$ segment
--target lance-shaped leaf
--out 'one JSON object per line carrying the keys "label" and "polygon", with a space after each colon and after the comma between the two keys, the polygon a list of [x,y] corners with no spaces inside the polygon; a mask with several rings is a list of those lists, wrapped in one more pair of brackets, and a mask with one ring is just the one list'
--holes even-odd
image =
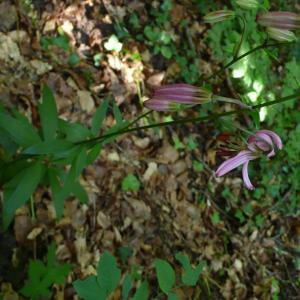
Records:
{"label": "lance-shaped leaf", "polygon": [[9,135],[11,139],[21,146],[27,147],[34,144],[38,143],[40,140],[40,138],[38,134],[35,130],[33,126],[26,121],[19,119],[14,118],[11,116],[5,113],[0,112],[0,128],[4,129]]}
{"label": "lance-shaped leaf", "polygon": [[20,207],[25,204],[35,190],[41,179],[43,175],[44,171],[44,167],[41,162],[36,162],[29,167],[24,170],[11,180],[4,188],[4,195],[3,216],[3,220],[4,228],[7,228],[13,218],[15,211]]}
{"label": "lance-shaped leaf", "polygon": [[54,96],[50,88],[46,85],[43,86],[42,95],[42,102],[39,106],[39,111],[41,120],[43,135],[45,140],[51,140],[55,138],[56,132],[58,125],[58,118],[57,109]]}
{"label": "lance-shaped leaf", "polygon": [[93,135],[97,135],[102,126],[104,120],[107,112],[109,102],[108,99],[105,99],[102,104],[98,107],[92,119],[92,131]]}

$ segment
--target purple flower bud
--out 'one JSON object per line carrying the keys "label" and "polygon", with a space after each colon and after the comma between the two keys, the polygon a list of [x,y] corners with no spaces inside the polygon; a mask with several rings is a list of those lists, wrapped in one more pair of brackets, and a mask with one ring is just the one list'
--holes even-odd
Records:
{"label": "purple flower bud", "polygon": [[179,103],[185,105],[192,104],[190,105],[202,104],[211,101],[212,96],[211,92],[203,88],[199,88],[188,84],[169,84],[171,85],[166,85],[159,88],[154,91],[154,95],[150,99],[145,101],[144,105],[150,109],[161,111],[170,111],[175,110]]}
{"label": "purple flower bud", "polygon": [[285,30],[292,30],[299,29],[300,27],[300,15],[295,13],[289,12],[269,12],[265,14],[258,16],[258,20],[257,18],[259,24],[266,27],[270,27]]}
{"label": "purple flower bud", "polygon": [[236,0],[235,3],[239,6],[244,9],[254,9],[259,7],[260,5],[258,1],[256,0]]}
{"label": "purple flower bud", "polygon": [[230,10],[218,10],[220,11],[215,11],[208,14],[204,16],[204,22],[209,23],[215,23],[233,19],[235,16],[235,12]]}
{"label": "purple flower bud", "polygon": [[289,30],[283,29],[281,29],[269,27],[267,28],[267,32],[270,37],[271,38],[280,42],[292,42],[296,40],[297,40],[297,38],[293,32]]}
{"label": "purple flower bud", "polygon": [[175,111],[177,106],[176,103],[168,102],[169,101],[164,101],[153,98],[150,99],[145,101],[144,103],[145,107],[146,107],[152,110],[159,111]]}

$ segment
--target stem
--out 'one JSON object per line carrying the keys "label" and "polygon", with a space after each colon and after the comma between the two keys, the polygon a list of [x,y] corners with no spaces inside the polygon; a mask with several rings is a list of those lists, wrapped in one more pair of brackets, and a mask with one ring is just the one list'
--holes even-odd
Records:
{"label": "stem", "polygon": [[244,112],[250,111],[255,109],[259,109],[263,107],[266,107],[281,103],[298,98],[300,98],[300,92],[281,98],[271,101],[255,105],[248,108],[244,108],[237,110],[230,111],[217,114],[214,114],[201,117],[191,118],[187,118],[179,119],[171,121],[158,123],[154,124],[131,128],[126,128],[109,134],[103,135],[99,137],[81,142],[84,143],[89,143],[102,140],[116,135],[142,130],[158,127],[168,126],[171,125],[178,124],[193,123],[201,121],[211,121],[221,117],[237,114]]}
{"label": "stem", "polygon": [[139,116],[134,120],[128,124],[127,128],[130,127],[136,123],[141,119],[145,117],[154,111],[152,110],[150,110],[145,113]]}
{"label": "stem", "polygon": [[36,217],[35,215],[34,200],[32,196],[31,196],[30,200],[31,214],[32,221],[35,221]]}
{"label": "stem", "polygon": [[236,50],[234,54],[233,59],[236,59],[237,58],[243,42],[245,34],[246,29],[246,25],[245,20],[243,17],[238,15],[239,16],[236,16],[242,20],[243,29],[242,30],[242,35],[240,41]]}
{"label": "stem", "polygon": [[216,95],[215,94],[212,98],[212,100],[218,101],[221,102],[231,103],[236,104],[244,108],[251,109],[252,107],[244,103],[237,99],[224,97]]}
{"label": "stem", "polygon": [[223,72],[224,70],[228,68],[234,64],[238,61],[251,54],[261,49],[264,49],[272,47],[280,46],[292,43],[290,42],[280,42],[271,44],[267,44],[266,42],[254,48],[235,58],[234,58],[228,63],[219,70],[203,80],[206,81],[207,81]]}
{"label": "stem", "polygon": [[77,145],[80,145],[88,143],[88,144],[93,142],[97,142],[100,138],[104,137],[108,137],[116,135],[120,134],[118,133],[127,132],[125,131],[130,129],[128,128],[135,124],[141,119],[145,117],[154,111],[152,110],[150,110],[145,113],[139,116],[131,122],[125,127],[121,129],[118,131],[105,135],[91,139],[78,142],[74,143]]}

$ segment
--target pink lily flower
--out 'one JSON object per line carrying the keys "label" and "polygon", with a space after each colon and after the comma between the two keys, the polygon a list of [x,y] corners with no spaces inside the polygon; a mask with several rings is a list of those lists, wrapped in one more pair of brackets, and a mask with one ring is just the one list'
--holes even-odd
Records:
{"label": "pink lily flower", "polygon": [[242,171],[242,175],[245,187],[251,190],[255,189],[249,178],[248,169],[248,165],[250,161],[259,158],[263,154],[268,156],[266,157],[271,157],[275,155],[275,150],[283,148],[282,142],[280,138],[277,134],[272,131],[268,130],[260,130],[255,134],[249,137],[247,143],[248,141],[247,149],[241,151],[233,157],[223,162],[219,167],[216,172],[216,176],[220,177],[226,174],[241,165],[243,165]]}

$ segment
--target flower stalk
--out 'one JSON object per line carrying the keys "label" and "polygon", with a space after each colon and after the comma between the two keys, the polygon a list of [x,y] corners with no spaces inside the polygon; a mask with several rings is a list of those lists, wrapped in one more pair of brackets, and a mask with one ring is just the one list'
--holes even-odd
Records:
{"label": "flower stalk", "polygon": [[243,108],[250,109],[252,109],[252,107],[248,105],[237,99],[225,97],[217,95],[213,95],[212,100],[212,101],[216,101],[221,102],[230,103],[238,105]]}

